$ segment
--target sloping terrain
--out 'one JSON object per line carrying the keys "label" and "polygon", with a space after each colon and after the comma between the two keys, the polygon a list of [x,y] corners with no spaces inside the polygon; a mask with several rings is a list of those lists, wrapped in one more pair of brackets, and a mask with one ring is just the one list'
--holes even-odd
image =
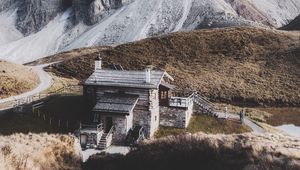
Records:
{"label": "sloping terrain", "polygon": [[16,169],[29,170],[36,169],[34,170],[47,169],[57,170],[64,169],[81,169],[80,165],[81,161],[80,156],[80,148],[78,143],[76,143],[74,137],[63,135],[32,134],[25,135],[23,134],[16,134],[8,136],[0,136],[0,170],[11,170]]}
{"label": "sloping terrain", "polygon": [[300,143],[299,139],[289,137],[277,134],[250,134],[228,135],[208,135],[201,133],[193,135],[185,135],[173,137],[169,137],[148,142],[143,144],[136,149],[132,151],[125,156],[121,155],[94,155],[85,164],[85,169],[98,169],[115,170],[128,169],[137,170],[141,169],[146,170],[171,170],[194,169],[235,170],[242,169],[246,170],[261,169],[291,169],[295,170],[300,168]]}
{"label": "sloping terrain", "polygon": [[300,30],[300,15],[297,17],[287,25],[281,28],[281,29],[286,30]]}
{"label": "sloping terrain", "polygon": [[286,24],[300,14],[300,0],[251,0],[247,1],[243,0],[166,0],[112,0],[108,1],[96,0],[84,1],[86,0],[54,0],[50,1],[38,0],[19,1],[15,0],[8,0],[6,1],[0,1],[0,58],[18,63],[26,63],[59,52],[73,49],[81,47],[86,47],[96,45],[115,45],[173,32],[180,31],[189,31],[194,29],[237,26],[263,26],[280,27]]}
{"label": "sloping terrain", "polygon": [[22,93],[28,91],[32,89],[38,84],[39,80],[36,74],[29,68],[25,66],[15,64],[3,61],[0,60],[0,99]]}
{"label": "sloping terrain", "polygon": [[174,33],[170,35],[154,38],[146,39],[138,42],[126,44],[114,47],[99,47],[80,49],[55,55],[36,62],[36,63],[59,61],[63,61],[55,65],[49,70],[63,76],[71,76],[83,81],[94,71],[94,58],[100,52],[103,58],[105,66],[109,63],[121,64],[126,69],[144,69],[147,65],[152,64],[157,69],[164,69],[170,73],[175,79],[175,84],[180,88],[200,91],[203,95],[208,97],[212,100],[242,105],[250,105],[299,106],[300,96],[300,59],[299,34],[271,30],[251,28],[235,28],[204,30],[196,31],[188,33]]}

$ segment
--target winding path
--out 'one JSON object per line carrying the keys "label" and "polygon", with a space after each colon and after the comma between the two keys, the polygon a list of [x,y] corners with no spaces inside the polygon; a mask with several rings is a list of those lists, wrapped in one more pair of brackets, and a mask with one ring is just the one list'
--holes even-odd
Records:
{"label": "winding path", "polygon": [[[265,133],[266,131],[261,127],[256,124],[250,119],[246,117],[244,120],[244,122],[247,126],[251,128],[254,133]],[[240,119],[238,115],[230,113],[227,114],[227,118],[225,117],[225,113],[221,112],[217,112],[218,119],[219,118],[223,118],[235,120],[239,120]]]}
{"label": "winding path", "polygon": [[[42,69],[44,68],[52,64],[52,63],[48,64],[47,64],[35,66],[32,67],[32,70],[36,73],[39,78],[40,83],[36,88],[31,91],[26,92],[19,95],[9,97],[9,98],[2,99],[0,100],[0,104],[3,104],[8,102],[12,102],[16,100],[22,99],[26,99],[28,97],[36,95],[48,89],[53,84],[53,80],[51,76],[46,72]],[[11,106],[4,108],[0,108],[0,112],[1,110],[5,110],[11,108],[12,108],[12,106]]]}

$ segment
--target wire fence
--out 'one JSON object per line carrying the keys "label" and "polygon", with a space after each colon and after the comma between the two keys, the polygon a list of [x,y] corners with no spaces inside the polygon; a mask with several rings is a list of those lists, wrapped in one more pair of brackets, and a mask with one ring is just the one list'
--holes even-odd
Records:
{"label": "wire fence", "polygon": [[43,92],[35,95],[27,96],[23,98],[10,101],[3,103],[0,104],[0,110],[12,109],[15,111],[20,112],[23,110],[23,106],[26,105],[36,102],[51,96],[57,95],[72,96],[80,94],[82,94],[83,88],[82,90],[82,86],[76,85],[68,85],[53,91],[47,92]]}
{"label": "wire fence", "polygon": [[55,129],[60,131],[63,132],[74,132],[74,130],[79,129],[81,122],[80,120],[76,120],[63,118],[56,117],[55,114],[53,114],[41,111],[41,109],[39,109],[44,106],[40,104],[40,108],[39,108],[32,109],[32,111],[33,117],[44,121],[45,123],[49,125]]}

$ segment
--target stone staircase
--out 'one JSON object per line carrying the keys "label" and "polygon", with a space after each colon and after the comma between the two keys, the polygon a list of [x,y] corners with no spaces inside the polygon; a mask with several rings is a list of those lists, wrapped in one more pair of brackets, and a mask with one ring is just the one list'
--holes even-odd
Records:
{"label": "stone staircase", "polygon": [[110,131],[107,133],[103,133],[98,144],[97,149],[98,149],[102,150],[107,148],[108,147],[112,144],[112,139],[113,135],[114,127],[111,127]]}
{"label": "stone staircase", "polygon": [[108,134],[109,133],[103,133],[101,137],[98,145],[98,149],[102,149],[100,150],[105,149],[107,148],[107,139],[106,141]]}

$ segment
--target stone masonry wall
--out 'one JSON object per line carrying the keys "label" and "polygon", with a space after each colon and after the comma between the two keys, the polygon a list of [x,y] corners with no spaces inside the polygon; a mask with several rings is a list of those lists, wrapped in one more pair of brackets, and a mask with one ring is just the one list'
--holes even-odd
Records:
{"label": "stone masonry wall", "polygon": [[191,106],[186,109],[182,108],[170,107],[160,107],[160,126],[167,127],[183,128],[187,128],[188,126],[193,113],[193,103]]}
{"label": "stone masonry wall", "polygon": [[149,93],[149,105],[150,103],[149,109],[151,113],[150,116],[149,125],[150,123],[150,129],[149,134],[150,138],[154,136],[155,132],[158,130],[159,126],[159,95],[158,90],[150,90]]}

